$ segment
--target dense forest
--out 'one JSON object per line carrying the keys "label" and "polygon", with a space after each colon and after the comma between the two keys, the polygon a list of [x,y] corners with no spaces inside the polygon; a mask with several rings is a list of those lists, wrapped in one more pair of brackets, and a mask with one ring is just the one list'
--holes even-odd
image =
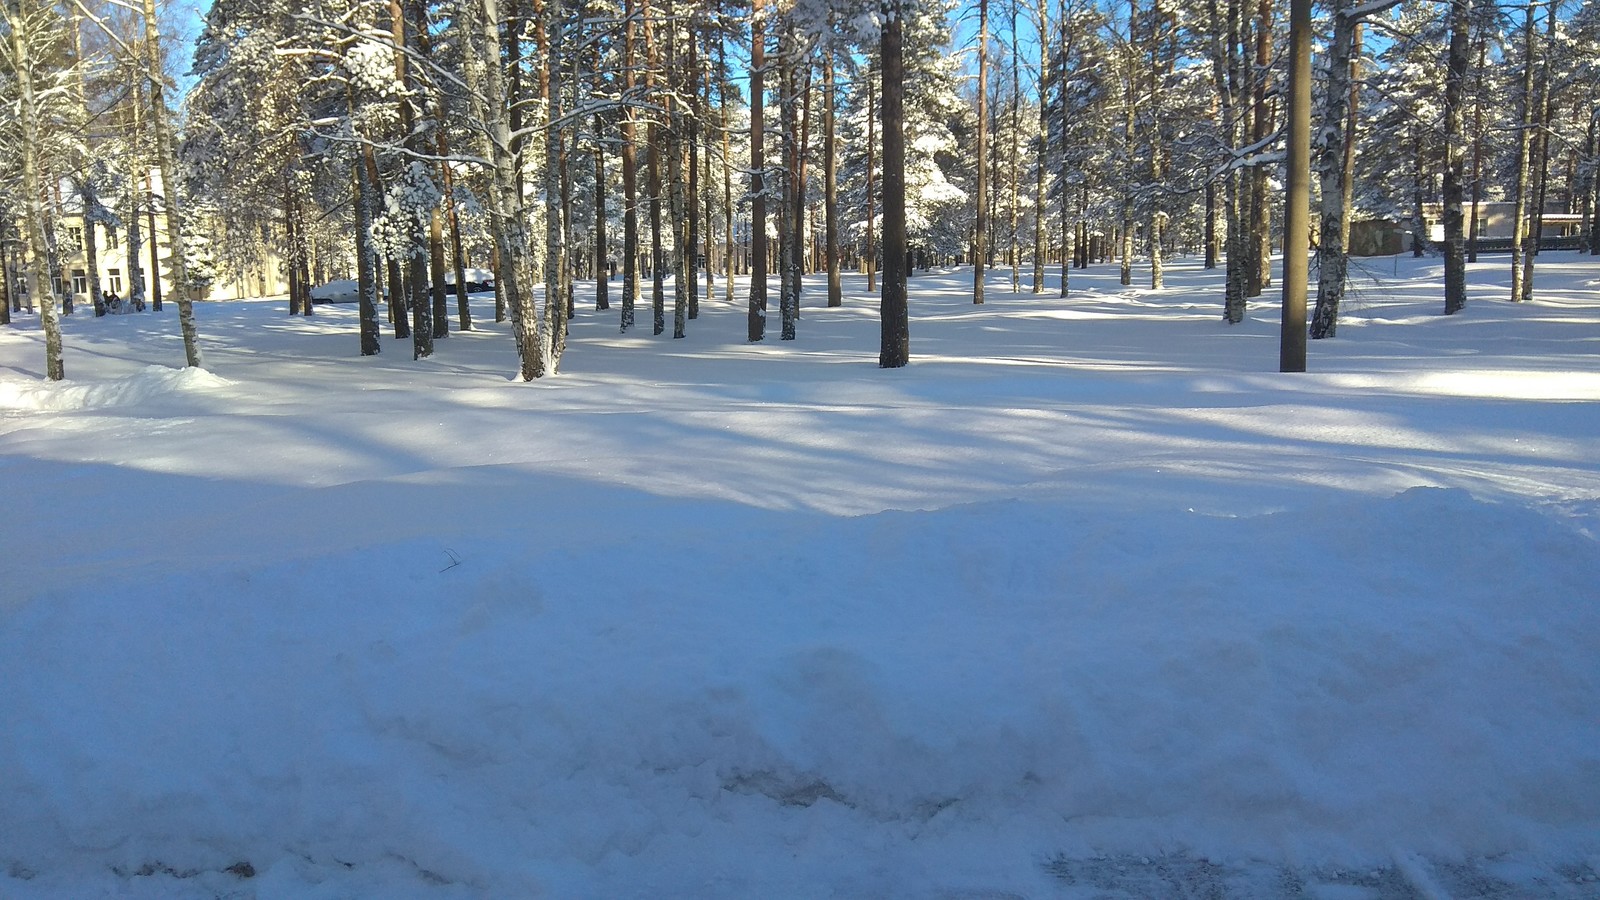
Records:
{"label": "dense forest", "polygon": [[[971,264],[974,303],[984,303],[985,269],[1009,272],[1012,292],[1070,290],[1070,269],[1110,263],[1132,285],[1136,260],[1160,290],[1165,258],[1193,253],[1228,273],[1218,312],[1231,323],[1269,286],[1286,227],[1305,217],[1315,301],[1310,338],[1335,335],[1348,258],[1357,243],[1445,256],[1445,312],[1463,306],[1462,262],[1487,247],[1510,252],[1513,301],[1533,298],[1535,253],[1558,232],[1586,251],[1600,250],[1596,178],[1600,25],[1592,3],[1389,0],[1284,7],[1271,0],[934,0],[757,0],[692,3],[675,0],[213,0],[190,55],[152,0],[6,0],[0,65],[0,228],[4,322],[35,297],[49,339],[50,377],[62,377],[57,309],[71,314],[75,290],[63,287],[62,255],[81,251],[97,306],[96,229],[137,253],[165,216],[168,267],[190,366],[202,364],[191,305],[211,280],[240,279],[276,259],[295,314],[313,314],[312,286],[346,276],[359,281],[362,354],[379,353],[384,328],[425,358],[453,329],[470,329],[469,269],[491,271],[497,319],[510,321],[525,380],[558,372],[578,280],[594,282],[594,307],[627,329],[684,336],[704,300],[747,303],[749,341],[768,337],[768,274],[778,277],[778,338],[798,336],[803,274],[826,272],[827,305],[841,304],[840,270],[862,271],[884,304],[882,366],[906,363],[906,276],[917,266]],[[1308,196],[1291,191],[1294,87],[1309,91]],[[143,305],[147,279],[133,266],[127,291]]]}

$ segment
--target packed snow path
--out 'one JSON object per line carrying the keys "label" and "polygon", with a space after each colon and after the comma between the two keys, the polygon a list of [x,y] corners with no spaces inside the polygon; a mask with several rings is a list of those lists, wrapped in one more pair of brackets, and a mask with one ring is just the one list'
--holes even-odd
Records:
{"label": "packed snow path", "polygon": [[874,306],[856,281],[844,309],[806,308],[798,342],[743,343],[743,306],[708,299],[685,341],[616,332],[615,313],[581,313],[560,378],[519,385],[503,325],[451,336],[420,364],[393,339],[379,358],[357,358],[353,309],[290,320],[278,303],[200,305],[209,372],[185,371],[171,314],[67,321],[67,384],[38,382],[43,353],[31,322],[0,331],[0,479],[9,511],[0,593],[0,897],[1421,897],[1600,897],[1600,343],[1600,266],[1575,255],[1543,255],[1537,305],[1496,303],[1498,264],[1478,265],[1469,310],[1441,318],[1433,263],[1359,287],[1338,340],[1313,344],[1310,374],[1278,376],[1273,303],[1233,329],[1221,324],[1213,273],[1179,265],[1161,294],[1118,288],[1114,268],[1074,274],[1073,297],[998,294],[972,307],[961,270],[913,279],[913,366],[877,371]]}

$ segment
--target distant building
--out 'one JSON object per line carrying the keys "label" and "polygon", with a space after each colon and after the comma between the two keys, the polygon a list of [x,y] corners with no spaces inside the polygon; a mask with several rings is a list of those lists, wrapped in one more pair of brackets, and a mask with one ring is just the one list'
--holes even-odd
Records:
{"label": "distant building", "polygon": [[[1409,250],[1414,224],[1411,220],[1366,219],[1352,221],[1349,252],[1351,256],[1391,255]],[[1515,203],[1496,201],[1476,204],[1477,234],[1480,250],[1508,250],[1513,237]],[[1550,203],[1540,218],[1542,239],[1547,247],[1553,242],[1576,241],[1585,231],[1584,215],[1568,212],[1561,203]],[[1443,206],[1437,202],[1423,205],[1425,241],[1437,246],[1444,241]],[[1470,237],[1473,212],[1471,203],[1464,203],[1464,229]]]}
{"label": "distant building", "polygon": [[[159,169],[151,172],[149,186],[154,202],[145,207],[139,225],[143,242],[138,261],[128,259],[127,227],[110,227],[103,223],[85,223],[80,197],[64,183],[61,190],[61,214],[56,230],[61,276],[51,282],[57,296],[70,291],[75,305],[91,303],[96,294],[108,292],[127,298],[135,265],[144,276],[147,302],[155,296],[150,274],[154,265],[161,274],[160,293],[163,301],[177,299],[170,275],[170,235],[161,197],[161,180]],[[287,293],[287,267],[267,241],[262,241],[243,263],[235,262],[232,275],[218,275],[203,289],[196,292],[193,299],[222,301]],[[25,282],[23,247],[17,236],[24,232],[20,222],[0,246],[0,263],[14,291]],[[99,284],[90,286],[86,245],[86,227],[94,229]],[[204,223],[188,230],[199,235],[216,234],[220,229],[205,227]],[[205,220],[204,210],[190,213]]]}

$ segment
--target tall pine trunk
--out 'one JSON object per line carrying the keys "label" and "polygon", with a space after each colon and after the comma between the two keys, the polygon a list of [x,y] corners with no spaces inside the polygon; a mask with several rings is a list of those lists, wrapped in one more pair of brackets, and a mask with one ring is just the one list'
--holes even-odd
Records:
{"label": "tall pine trunk", "polygon": [[905,153],[903,126],[903,30],[904,0],[888,0],[880,43],[880,64],[882,73],[883,163],[883,216],[884,274],[880,310],[880,368],[904,367],[909,362],[909,337],[906,256]]}
{"label": "tall pine trunk", "polygon": [[1443,181],[1443,219],[1445,243],[1444,286],[1445,299],[1444,314],[1453,314],[1466,307],[1465,241],[1463,223],[1463,190],[1464,150],[1462,143],[1464,90],[1468,64],[1470,15],[1469,0],[1451,0],[1448,16],[1448,54],[1444,110],[1445,165]]}
{"label": "tall pine trunk", "polygon": [[[666,134],[653,116],[647,127],[647,158],[646,173],[650,238],[650,261],[653,334],[659,335],[665,332],[665,256],[662,231],[662,158],[665,152]],[[657,95],[656,77],[661,65],[660,47],[656,40],[651,0],[643,0],[642,14],[646,57],[645,86],[647,95],[655,101]]]}
{"label": "tall pine trunk", "polygon": [[636,132],[632,99],[636,83],[635,69],[636,55],[636,0],[626,0],[624,7],[623,91],[630,104],[624,106],[621,126],[621,160],[624,200],[623,291],[620,309],[620,331],[626,332],[635,325],[636,306],[641,296],[638,266],[639,261]]}
{"label": "tall pine trunk", "polygon": [[836,88],[833,51],[829,49],[824,56],[824,123],[824,201],[825,261],[827,272],[827,306],[842,307],[842,284],[841,280],[837,180],[837,155],[834,151],[835,143]]}
{"label": "tall pine trunk", "polygon": [[762,0],[752,0],[751,17],[750,114],[751,189],[752,222],[750,239],[751,249],[751,267],[747,319],[747,337],[750,342],[763,341],[767,306],[767,261],[766,204],[764,170],[765,54],[764,10]]}
{"label": "tall pine trunk", "polygon": [[[973,304],[985,303],[985,270],[988,248],[988,225],[989,186],[988,157],[989,125],[987,109],[987,56],[989,0],[979,0],[979,13],[977,107],[976,162],[977,171],[976,194],[976,220],[972,243],[973,253]],[[887,243],[886,239],[885,271],[888,275]]]}
{"label": "tall pine trunk", "polygon": [[[1250,217],[1253,268],[1248,283],[1250,296],[1259,296],[1271,283],[1271,193],[1268,188],[1266,168],[1261,165],[1251,168]],[[1259,20],[1256,28],[1255,93],[1253,124],[1254,128],[1253,141],[1259,145],[1273,133],[1274,113],[1270,78],[1273,47],[1274,19],[1273,0],[1259,0]]]}
{"label": "tall pine trunk", "polygon": [[[1039,51],[1038,99],[1039,105],[1038,137],[1036,146],[1033,243],[1031,292],[1038,295],[1044,291],[1044,270],[1046,262],[1047,194],[1046,178],[1049,142],[1049,130],[1048,99],[1050,67],[1049,55],[1050,29],[1047,0],[1037,0],[1036,10]],[[1063,201],[1063,218],[1065,218],[1065,205]]]}

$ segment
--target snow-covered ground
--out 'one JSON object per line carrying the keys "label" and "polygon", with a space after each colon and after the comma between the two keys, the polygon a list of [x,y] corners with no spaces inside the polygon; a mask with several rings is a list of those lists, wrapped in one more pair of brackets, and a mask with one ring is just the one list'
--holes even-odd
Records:
{"label": "snow-covered ground", "polygon": [[853,275],[843,309],[825,309],[813,281],[796,342],[744,343],[744,301],[707,300],[685,340],[628,333],[583,301],[560,378],[516,383],[512,341],[479,295],[476,332],[452,334],[423,362],[390,337],[381,357],[359,358],[353,307],[291,320],[279,301],[198,306],[207,371],[185,370],[173,312],[66,321],[66,383],[46,384],[36,319],[0,330],[0,487],[6,510],[0,566],[0,898],[559,898],[1600,897],[1600,261],[1552,252],[1539,260],[1537,304],[1504,304],[1508,260],[1484,256],[1466,312],[1443,318],[1437,260],[1367,262],[1337,340],[1312,343],[1309,374],[1278,375],[1276,289],[1235,328],[1220,322],[1220,275],[1180,261],[1165,292],[1120,289],[1112,265],[1073,275],[1073,297],[1009,295],[1006,272],[971,306],[968,269],[915,276],[911,367],[877,370],[876,304]]}

